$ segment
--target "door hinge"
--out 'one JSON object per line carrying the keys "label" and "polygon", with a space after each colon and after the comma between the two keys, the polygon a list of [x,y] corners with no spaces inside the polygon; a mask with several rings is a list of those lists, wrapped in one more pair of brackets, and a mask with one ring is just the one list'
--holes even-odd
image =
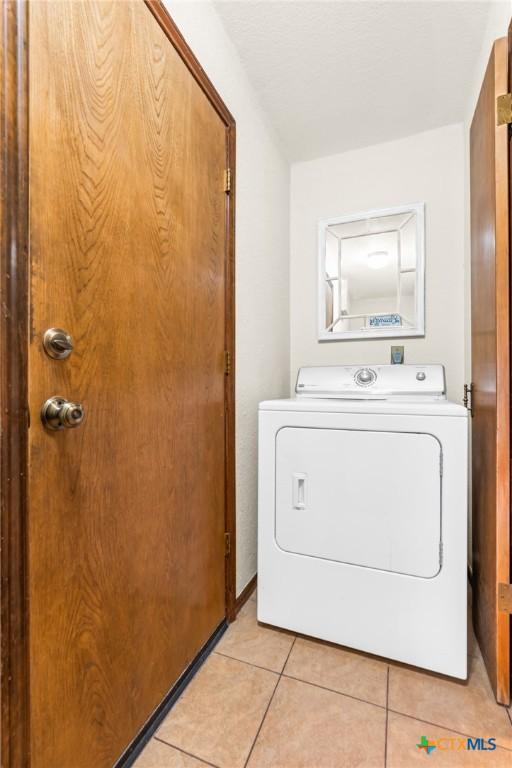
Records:
{"label": "door hinge", "polygon": [[473,387],[473,383],[468,384],[464,384],[464,388],[463,405],[469,412],[472,417],[474,416],[472,401]]}
{"label": "door hinge", "polygon": [[496,109],[497,121],[497,125],[499,126],[512,123],[512,93],[507,93],[497,97],[497,105]]}
{"label": "door hinge", "polygon": [[229,350],[225,350],[224,355],[224,371],[226,376],[231,374],[231,354]]}
{"label": "door hinge", "polygon": [[231,551],[231,535],[229,532],[225,532],[224,536],[225,542],[225,556],[229,555]]}
{"label": "door hinge", "polygon": [[443,563],[443,543],[444,542],[440,541],[439,546],[439,559],[440,567],[442,567]]}
{"label": "door hinge", "polygon": [[229,194],[231,190],[231,170],[232,169],[228,168],[224,170],[224,193]]}
{"label": "door hinge", "polygon": [[507,613],[512,614],[512,584],[502,583],[498,583],[498,610]]}

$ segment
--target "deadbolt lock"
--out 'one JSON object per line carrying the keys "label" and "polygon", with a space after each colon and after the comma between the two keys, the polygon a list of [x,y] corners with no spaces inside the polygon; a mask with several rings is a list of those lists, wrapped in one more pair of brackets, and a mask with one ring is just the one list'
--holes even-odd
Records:
{"label": "deadbolt lock", "polygon": [[50,328],[44,333],[43,340],[43,347],[48,356],[54,359],[65,359],[70,355],[74,348],[72,338],[65,330],[58,328]]}
{"label": "deadbolt lock", "polygon": [[41,410],[41,418],[45,427],[51,430],[60,430],[66,428],[73,428],[77,427],[83,422],[85,415],[83,405],[71,402],[62,397],[55,396],[48,399],[44,404]]}

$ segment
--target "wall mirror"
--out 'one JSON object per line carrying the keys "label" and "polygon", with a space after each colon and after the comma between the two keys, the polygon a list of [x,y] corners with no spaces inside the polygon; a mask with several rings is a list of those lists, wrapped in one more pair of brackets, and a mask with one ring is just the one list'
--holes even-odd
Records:
{"label": "wall mirror", "polygon": [[321,221],[319,227],[319,340],[332,340],[414,336],[424,336],[424,204],[415,204],[396,208],[372,211]]}

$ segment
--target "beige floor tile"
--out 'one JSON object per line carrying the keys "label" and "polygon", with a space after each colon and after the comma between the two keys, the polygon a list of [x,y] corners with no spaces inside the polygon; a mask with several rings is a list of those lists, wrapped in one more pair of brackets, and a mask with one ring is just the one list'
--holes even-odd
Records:
{"label": "beige floor tile", "polygon": [[308,684],[283,677],[280,681],[249,761],[247,768],[383,768],[385,744],[385,710]]}
{"label": "beige floor tile", "polygon": [[257,608],[256,602],[249,600],[241,610],[236,621],[230,626],[214,650],[219,653],[278,672],[282,671],[295,636],[289,633],[258,624],[256,613]]}
{"label": "beige floor tile", "polygon": [[482,660],[476,657],[470,657],[470,676],[467,683],[457,681],[403,667],[390,666],[389,689],[389,709],[410,715],[416,718],[472,736],[495,737],[501,746],[512,748],[512,728],[505,708],[496,704]]}
{"label": "beige floor tile", "polygon": [[[474,767],[501,768],[510,768],[512,761],[511,754],[506,750],[498,747],[495,751],[484,751],[452,750],[449,746],[459,747],[460,735],[450,730],[429,725],[417,720],[389,713],[387,744],[387,768],[412,768],[417,765],[425,765],[429,758],[422,749],[418,749],[417,745],[423,735],[429,740],[445,739],[440,745],[445,749],[436,748],[430,756],[435,765],[441,765],[447,768],[470,768]],[[446,738],[455,740],[450,745]]]}
{"label": "beige floor tile", "polygon": [[329,688],[382,706],[386,706],[387,664],[367,656],[324,643],[297,638],[283,674]]}
{"label": "beige floor tile", "polygon": [[189,685],[156,734],[167,742],[221,768],[242,768],[247,757],[279,677],[274,673],[213,653]]}
{"label": "beige floor tile", "polygon": [[206,768],[207,764],[157,740],[152,739],[134,764],[133,768]]}

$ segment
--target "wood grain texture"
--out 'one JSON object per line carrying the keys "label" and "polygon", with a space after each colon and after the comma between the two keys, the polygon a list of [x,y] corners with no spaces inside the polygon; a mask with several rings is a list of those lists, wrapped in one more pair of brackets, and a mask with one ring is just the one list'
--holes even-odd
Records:
{"label": "wood grain texture", "polygon": [[[232,415],[231,377],[225,377],[223,362],[227,330],[232,335],[232,209],[221,185],[230,145],[230,132],[163,29],[142,2],[91,2],[81,3],[33,3],[30,16],[31,340],[29,352],[30,456],[29,564],[32,768],[99,768],[111,766],[225,615],[224,528],[227,495],[226,460]],[[56,433],[45,432],[37,417],[42,401],[55,393],[83,402],[88,416],[80,429]],[[52,361],[42,352],[41,336],[49,326],[62,326],[74,336],[76,351],[65,361]]]}
{"label": "wood grain texture", "polygon": [[155,17],[168,38],[194,78],[209,100],[226,126],[235,127],[235,120],[218,92],[213,85],[199,61],[169,14],[162,0],[143,0]]}
{"label": "wood grain texture", "polygon": [[226,558],[226,607],[228,620],[233,621],[237,615],[236,600],[236,477],[235,458],[236,454],[235,437],[235,372],[236,364],[235,333],[236,328],[235,307],[235,228],[236,174],[236,122],[176,25],[168,13],[161,0],[145,0],[146,4],[155,17],[164,32],[206,96],[226,126],[227,135],[226,154],[226,166],[231,172],[231,189],[226,204],[227,259],[226,264],[226,299],[225,348],[230,353],[232,375],[226,380],[226,519],[225,528],[230,534],[231,542],[230,551]]}
{"label": "wood grain texture", "polygon": [[28,146],[27,51],[26,46],[27,24],[27,6],[10,0],[3,3],[0,15],[0,38],[2,44],[0,62],[0,143],[1,151],[0,174],[0,360],[1,382],[0,392],[1,424],[0,439],[1,561],[1,763],[4,768],[26,768],[28,756],[28,666],[26,586],[26,521],[27,487],[26,480],[28,419],[27,400],[27,352],[28,316],[27,293],[28,265]]}
{"label": "wood grain texture", "polygon": [[495,41],[471,126],[470,141],[472,329],[472,369],[474,418],[472,422],[473,472],[473,553],[474,619],[475,629],[497,700],[508,704],[510,696],[510,618],[497,610],[498,582],[510,580],[510,359],[509,255],[508,128],[496,126],[496,97],[507,91],[507,42],[506,38]]}

